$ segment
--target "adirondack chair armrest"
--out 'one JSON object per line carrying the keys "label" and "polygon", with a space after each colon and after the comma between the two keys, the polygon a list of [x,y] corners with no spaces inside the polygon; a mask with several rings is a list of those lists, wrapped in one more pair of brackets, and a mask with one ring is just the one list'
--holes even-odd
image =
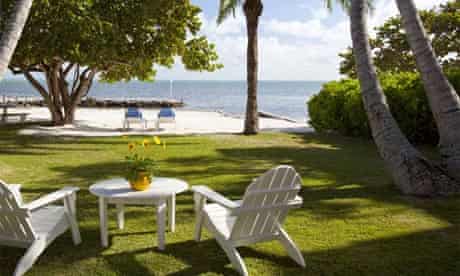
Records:
{"label": "adirondack chair armrest", "polygon": [[62,200],[67,197],[72,195],[78,191],[79,191],[79,188],[75,187],[65,187],[61,189],[52,193],[48,194],[33,201],[22,206],[22,208],[32,211],[39,209],[57,201]]}
{"label": "adirondack chair armrest", "polygon": [[297,195],[295,198],[295,199],[292,200],[289,205],[293,206],[295,208],[300,208],[302,206],[303,202],[303,198],[301,196]]}
{"label": "adirondack chair armrest", "polygon": [[303,202],[303,198],[301,196],[297,195],[295,199],[293,200],[295,203],[299,203],[302,204]]}
{"label": "adirondack chair armrest", "polygon": [[22,196],[20,191],[21,187],[21,184],[8,184],[8,186],[10,190],[19,202],[19,204],[22,204]]}
{"label": "adirondack chair armrest", "polygon": [[22,196],[20,191],[21,187],[21,184],[7,184],[8,189],[9,189],[20,205],[22,205],[23,199],[22,201]]}
{"label": "adirondack chair armrest", "polygon": [[9,189],[16,195],[14,196],[20,196],[21,184],[8,184]]}
{"label": "adirondack chair armrest", "polygon": [[9,189],[13,191],[17,191],[19,192],[21,188],[21,184],[8,184],[8,187],[11,188]]}
{"label": "adirondack chair armrest", "polygon": [[203,197],[226,208],[231,209],[235,209],[241,206],[240,205],[240,204],[234,201],[230,200],[222,195],[214,191],[206,186],[194,186],[190,189],[196,194],[198,194]]}

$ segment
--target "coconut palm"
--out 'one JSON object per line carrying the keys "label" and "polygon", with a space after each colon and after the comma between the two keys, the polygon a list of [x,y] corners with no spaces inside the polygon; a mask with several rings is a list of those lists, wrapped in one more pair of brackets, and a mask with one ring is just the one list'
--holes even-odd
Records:
{"label": "coconut palm", "polygon": [[360,82],[363,101],[368,117],[373,137],[381,156],[390,172],[396,185],[406,194],[410,194],[423,196],[444,195],[460,192],[460,184],[446,174],[443,169],[432,164],[418,151],[411,145],[398,126],[390,111],[381,87],[377,77],[376,70],[372,60],[367,27],[367,22],[368,2],[365,0],[351,0],[350,11],[351,29],[351,33],[353,44],[353,50],[357,67],[358,78]]}
{"label": "coconut palm", "polygon": [[[14,6],[8,19],[4,25],[3,28],[0,41],[0,81],[3,77],[3,76],[7,70],[10,60],[13,55],[15,49],[27,19],[33,0],[17,0]],[[2,10],[2,17],[4,14],[4,10]]]}
{"label": "coconut palm", "polygon": [[[257,134],[259,130],[259,123],[258,112],[257,95],[258,73],[258,30],[259,18],[262,14],[263,8],[262,0],[245,0],[243,4],[243,11],[246,19],[247,35],[247,97],[246,112],[244,128],[244,134],[250,135],[251,134]],[[236,9],[242,2],[242,0],[220,0],[220,4],[217,22],[219,24],[223,22],[229,15],[234,14]]]}
{"label": "coconut palm", "polygon": [[418,70],[420,72],[431,108],[437,125],[440,138],[439,144],[443,165],[448,171],[450,175],[460,181],[460,98],[444,74],[434,52],[427,36],[413,0],[396,0],[402,18],[402,22],[410,46],[414,54]]}

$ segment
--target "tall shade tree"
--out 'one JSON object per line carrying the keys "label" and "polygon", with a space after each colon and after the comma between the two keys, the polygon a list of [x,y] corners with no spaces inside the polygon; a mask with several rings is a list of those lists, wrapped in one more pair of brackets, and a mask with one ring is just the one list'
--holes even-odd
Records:
{"label": "tall shade tree", "polygon": [[442,165],[447,169],[450,175],[454,177],[460,182],[460,98],[444,74],[434,52],[427,36],[413,0],[396,0],[402,19],[403,26],[406,31],[406,35],[410,46],[414,54],[418,70],[421,75],[430,105],[432,111],[438,128],[440,139],[439,144],[442,161]]}
{"label": "tall shade tree", "polygon": [[[14,6],[9,16],[1,31],[0,46],[0,79],[1,81],[8,68],[9,63],[12,57],[28,17],[30,9],[32,5],[33,0],[16,0]],[[0,14],[3,19],[8,15],[1,9],[5,7],[0,4]]]}
{"label": "tall shade tree", "polygon": [[445,195],[460,192],[460,184],[453,179],[441,168],[431,163],[418,151],[411,145],[398,126],[390,111],[378,79],[375,67],[372,59],[367,24],[368,4],[366,0],[351,0],[350,13],[352,42],[358,77],[361,87],[363,102],[368,116],[373,138],[382,157],[396,185],[406,194],[422,196]]}
{"label": "tall shade tree", "polygon": [[[186,69],[214,71],[222,66],[218,63],[214,45],[209,43],[206,38],[198,35],[201,25],[199,17],[200,9],[191,4],[190,0],[153,0],[149,1],[135,0],[35,0],[28,21],[9,67],[15,74],[23,74],[44,99],[48,107],[55,125],[60,125],[74,122],[76,107],[82,98],[87,95],[96,76],[103,81],[127,81],[133,79],[154,80],[157,66],[171,67],[179,56]],[[7,11],[12,11],[15,1],[6,0]]]}
{"label": "tall shade tree", "polygon": [[[460,68],[460,1],[451,1],[429,10],[419,10],[419,14],[438,61],[442,66],[444,70]],[[416,72],[417,68],[413,53],[407,40],[406,34],[402,25],[402,21],[400,16],[395,16],[386,20],[384,24],[375,28],[375,37],[370,40],[375,66],[376,64],[378,72],[407,72],[411,71]],[[339,54],[341,58],[340,69],[341,74],[351,78],[356,78],[356,70],[354,62],[354,58],[350,46],[345,51]]]}
{"label": "tall shade tree", "polygon": [[[262,0],[245,0],[243,4],[243,10],[246,19],[247,35],[247,99],[245,120],[243,133],[248,135],[257,134],[259,130],[259,122],[257,97],[258,75],[258,30],[259,18],[262,14],[263,8]],[[220,0],[219,14],[217,20],[218,24],[222,23],[230,14],[234,14],[236,7],[240,5],[242,1],[240,0]]]}

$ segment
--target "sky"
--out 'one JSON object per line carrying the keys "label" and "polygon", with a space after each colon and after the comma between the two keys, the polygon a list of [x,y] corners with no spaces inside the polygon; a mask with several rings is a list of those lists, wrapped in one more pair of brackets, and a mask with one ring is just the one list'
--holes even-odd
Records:
{"label": "sky", "polygon": [[[348,16],[337,4],[331,12],[326,9],[323,0],[263,0],[264,8],[259,25],[259,80],[284,80],[327,81],[340,78],[339,71],[340,60],[338,54],[351,45]],[[219,0],[190,0],[202,9],[200,16],[202,23],[201,34],[206,36],[216,47],[221,62],[225,67],[215,72],[198,72],[186,71],[178,59],[172,69],[162,67],[158,67],[156,79],[161,80],[246,80],[246,33],[244,16],[240,6],[236,12],[235,17],[230,16],[225,22],[220,25],[215,24]],[[387,18],[399,14],[394,0],[374,0],[375,11],[368,21],[371,32],[373,27],[381,25]],[[448,0],[416,0],[417,8],[422,9],[430,9]],[[13,78],[11,73],[7,73],[5,78]]]}
{"label": "sky", "polygon": [[[338,54],[351,44],[348,16],[337,4],[331,13],[326,9],[323,0],[263,0],[264,7],[259,26],[259,79],[264,80],[331,80],[340,78],[338,71],[340,61]],[[246,73],[246,32],[244,15],[239,7],[234,18],[230,17],[218,27],[215,23],[219,0],[192,0],[192,2],[202,8],[202,34],[206,35],[210,41],[216,45],[220,60],[225,67],[217,72],[207,73],[192,72],[184,70],[179,60],[173,69],[158,68],[157,79],[174,80],[244,80]],[[375,11],[369,19],[369,28],[381,25],[387,18],[397,15],[398,11],[394,0],[375,0]],[[446,2],[446,0],[416,0],[418,9],[427,9]]]}

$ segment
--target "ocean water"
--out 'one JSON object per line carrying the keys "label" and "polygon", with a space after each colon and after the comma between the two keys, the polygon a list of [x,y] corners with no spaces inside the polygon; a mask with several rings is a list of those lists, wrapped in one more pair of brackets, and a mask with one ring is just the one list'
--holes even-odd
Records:
{"label": "ocean water", "polygon": [[[172,87],[172,94],[170,89],[171,81],[165,81],[145,82],[135,81],[110,84],[95,82],[88,96],[103,99],[126,99],[147,98],[184,100],[187,109],[210,110],[218,110],[226,113],[239,115],[244,114],[246,102],[246,81],[174,81]],[[304,121],[308,119],[306,103],[309,97],[318,92],[324,82],[316,81],[260,81],[258,91],[259,110],[291,118],[300,121]],[[12,79],[0,81],[0,95],[15,96],[28,96],[39,97],[38,93],[26,80]]]}

